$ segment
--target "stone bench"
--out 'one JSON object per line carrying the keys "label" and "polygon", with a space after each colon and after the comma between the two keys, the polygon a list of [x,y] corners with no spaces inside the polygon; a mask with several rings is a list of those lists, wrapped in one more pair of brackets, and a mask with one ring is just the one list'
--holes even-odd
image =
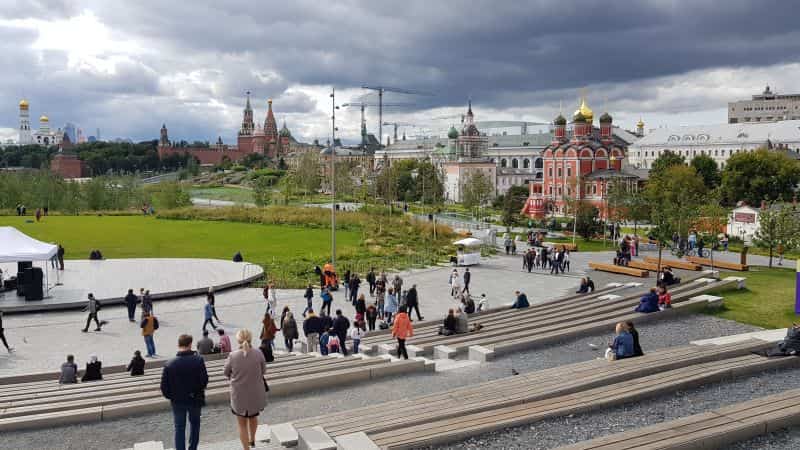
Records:
{"label": "stone bench", "polygon": [[606,263],[589,262],[588,265],[591,269],[608,272],[639,277],[648,277],[649,274],[648,270],[637,269],[632,267],[626,266],[622,266]]}
{"label": "stone bench", "polygon": [[[665,267],[677,268],[680,269],[694,271],[698,271],[702,269],[701,265],[689,261],[681,260],[661,258],[661,264],[662,268]],[[659,260],[658,257],[647,256],[643,258],[645,262],[656,264],[658,264]]]}
{"label": "stone bench", "polygon": [[719,448],[741,441],[782,429],[800,425],[800,389],[796,389],[735,404],[707,412],[590,440],[572,445],[561,447],[557,450],[632,450],[638,448],[655,448],[663,450],[674,450],[690,448]]}
{"label": "stone bench", "polygon": [[687,256],[688,260],[694,263],[706,266],[712,266],[719,269],[723,269],[737,271],[747,271],[749,270],[748,266],[743,264],[731,262],[716,260],[713,261],[713,265],[710,258],[704,258],[692,256]]}

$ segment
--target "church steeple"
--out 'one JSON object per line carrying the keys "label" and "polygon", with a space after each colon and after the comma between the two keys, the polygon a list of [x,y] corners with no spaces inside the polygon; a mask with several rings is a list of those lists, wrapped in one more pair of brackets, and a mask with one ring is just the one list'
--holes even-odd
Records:
{"label": "church steeple", "polygon": [[272,106],[272,99],[268,99],[268,110],[264,125],[264,133],[266,137],[266,143],[277,143],[278,139],[278,130],[275,118],[273,113]]}
{"label": "church steeple", "polygon": [[255,128],[254,123],[253,116],[253,112],[250,101],[250,91],[245,92],[247,96],[246,105],[243,114],[243,119],[239,134],[240,135],[248,136],[253,134]]}
{"label": "church steeple", "polygon": [[166,127],[165,123],[163,123],[160,132],[159,146],[162,147],[168,147],[170,144],[168,136],[168,131]]}

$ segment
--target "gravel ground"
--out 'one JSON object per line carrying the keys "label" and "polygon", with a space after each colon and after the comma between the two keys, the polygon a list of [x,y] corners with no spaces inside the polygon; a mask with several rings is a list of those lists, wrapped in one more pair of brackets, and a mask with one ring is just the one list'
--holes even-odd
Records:
{"label": "gravel ground", "polygon": [[[599,411],[550,419],[529,425],[507,429],[482,435],[451,445],[434,447],[438,449],[500,449],[507,450],[518,449],[541,450],[554,448],[704,412],[732,404],[796,388],[800,369],[775,370],[753,376],[736,378],[706,385],[702,387],[661,396],[643,402],[627,404]],[[757,449],[797,449],[796,443],[800,441],[800,431],[776,433],[769,436],[737,445],[731,448],[752,450]]]}
{"label": "gravel ground", "polygon": [[[322,386],[309,386],[309,393],[274,399],[260,418],[261,423],[278,423],[410,396],[424,395],[478,382],[510,376],[512,367],[521,372],[537,370],[586,360],[601,356],[601,350],[612,336],[610,330],[608,334],[590,336],[524,352],[489,363],[441,373],[423,373],[385,379],[354,388],[353,386],[327,389]],[[54,428],[44,430],[3,433],[0,449],[48,448],[53,450],[70,449],[115,449],[130,448],[134,443],[151,440],[172,441],[172,418],[170,412],[161,412],[105,422]],[[653,322],[639,329],[645,352],[667,347],[687,344],[692,340],[755,331],[755,327],[709,316],[696,315],[663,322]],[[201,442],[218,442],[229,441],[237,438],[235,421],[226,405],[216,404],[204,409]],[[489,439],[498,443],[490,448],[533,448],[526,444],[522,447],[514,447],[515,443],[500,436]],[[538,434],[530,432],[526,426],[522,442],[539,440]],[[565,439],[572,435],[574,430],[563,428],[558,431]],[[600,432],[609,425],[599,420],[596,428]],[[109,436],[114,436],[115,446],[109,446]],[[595,344],[599,349],[593,350],[589,343]],[[449,448],[465,448],[460,444]]]}
{"label": "gravel ground", "polygon": [[765,435],[757,437],[747,441],[743,441],[727,447],[725,450],[752,450],[756,449],[763,450],[795,450],[800,448],[800,428],[794,428],[790,429],[784,429]]}

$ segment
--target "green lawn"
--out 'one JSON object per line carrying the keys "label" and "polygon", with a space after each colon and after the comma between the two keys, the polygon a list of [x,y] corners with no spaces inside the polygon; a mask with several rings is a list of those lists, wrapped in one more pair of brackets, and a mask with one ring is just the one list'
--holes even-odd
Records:
{"label": "green lawn", "polygon": [[[230,259],[236,251],[241,251],[246,260],[261,264],[296,260],[301,258],[318,260],[320,264],[330,256],[330,230],[287,226],[254,224],[230,222],[167,220],[146,216],[48,216],[38,223],[26,223],[31,217],[2,216],[0,220],[0,226],[10,225],[31,236],[47,242],[60,242],[66,248],[66,257],[73,259],[87,259],[91,249],[100,249],[106,258],[160,257],[185,257]],[[339,231],[337,235],[337,248],[341,252],[355,252],[359,247],[361,235],[357,231]]]}
{"label": "green lawn", "polygon": [[720,276],[739,276],[746,277],[746,289],[739,291],[729,289],[715,294],[724,297],[724,308],[713,315],[770,329],[777,328],[785,328],[798,320],[794,313],[795,295],[795,271],[791,269],[772,269],[751,266],[750,271],[746,272],[722,272]]}
{"label": "green lawn", "polygon": [[211,188],[190,188],[190,196],[206,199],[230,201],[240,203],[253,203],[254,201],[252,190],[232,187],[215,187]]}
{"label": "green lawn", "polygon": [[[587,252],[610,251],[615,250],[615,244],[613,241],[593,240],[588,241],[578,236],[574,241],[577,245],[580,252]],[[572,238],[555,238],[545,237],[545,242],[564,243],[571,243],[573,242]]]}

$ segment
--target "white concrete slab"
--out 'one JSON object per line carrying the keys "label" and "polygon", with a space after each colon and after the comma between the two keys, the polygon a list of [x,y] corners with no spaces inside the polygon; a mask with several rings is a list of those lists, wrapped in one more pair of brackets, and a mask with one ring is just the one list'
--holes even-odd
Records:
{"label": "white concrete slab", "polygon": [[469,347],[469,360],[479,362],[479,363],[486,362],[494,358],[494,350],[488,348],[483,346],[478,345],[474,345]]}
{"label": "white concrete slab", "polygon": [[775,343],[784,339],[787,331],[784,327],[783,329],[766,330],[747,333],[720,337],[716,338],[693,341],[689,342],[693,345],[724,345],[754,339]]}
{"label": "white concrete slab", "polygon": [[438,360],[443,359],[453,358],[456,354],[456,350],[450,347],[443,345],[439,345],[434,347],[434,359]]}
{"label": "white concrete slab", "polygon": [[435,360],[436,366],[435,372],[442,372],[455,370],[475,366],[480,364],[478,361],[468,360],[438,359]]}
{"label": "white concrete slab", "polygon": [[298,432],[291,423],[282,423],[270,426],[271,432],[271,442],[278,443],[285,447],[293,447],[298,445]]}
{"label": "white concrete slab", "polygon": [[613,294],[607,294],[605,295],[600,296],[596,299],[601,300],[615,300],[623,297]]}
{"label": "white concrete slab", "polygon": [[304,428],[297,430],[299,437],[297,446],[299,450],[337,450],[337,443],[329,436],[321,426],[315,426],[317,427]]}
{"label": "white concrete slab", "polygon": [[135,443],[132,450],[164,450],[163,442],[159,441],[146,441],[148,442]]}
{"label": "white concrete slab", "polygon": [[267,424],[260,424],[257,428],[255,437],[257,442],[270,442],[271,438],[271,427]]}
{"label": "white concrete slab", "polygon": [[353,433],[334,437],[337,444],[337,450],[379,450],[379,447],[363,432]]}

